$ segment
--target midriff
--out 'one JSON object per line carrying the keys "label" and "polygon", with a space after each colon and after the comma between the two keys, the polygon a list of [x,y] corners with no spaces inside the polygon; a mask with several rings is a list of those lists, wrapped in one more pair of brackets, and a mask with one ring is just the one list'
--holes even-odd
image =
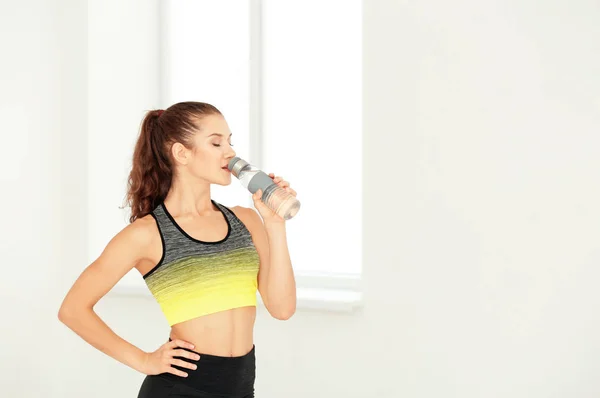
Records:
{"label": "midriff", "polygon": [[230,357],[243,356],[253,348],[253,331],[256,315],[256,307],[248,306],[228,310],[206,315],[172,325],[170,335],[171,340],[180,339],[193,344],[195,352],[219,356]]}

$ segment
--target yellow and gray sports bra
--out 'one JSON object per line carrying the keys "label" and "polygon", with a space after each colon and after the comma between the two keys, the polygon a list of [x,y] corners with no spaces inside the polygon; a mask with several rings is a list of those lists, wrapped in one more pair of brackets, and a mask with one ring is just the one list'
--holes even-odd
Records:
{"label": "yellow and gray sports bra", "polygon": [[227,207],[210,200],[223,214],[228,226],[227,235],[220,241],[208,242],[195,239],[187,234],[176,222],[162,203],[154,209],[151,214],[156,220],[161,237],[163,252],[159,263],[143,276],[144,281],[160,306],[170,326],[197,317],[234,308],[249,306],[256,306],[257,276],[259,268],[259,257],[248,230],[240,219]]}

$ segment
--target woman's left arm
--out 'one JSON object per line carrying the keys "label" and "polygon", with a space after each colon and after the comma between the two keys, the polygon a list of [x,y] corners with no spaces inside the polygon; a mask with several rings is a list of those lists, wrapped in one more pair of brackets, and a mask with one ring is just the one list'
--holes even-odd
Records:
{"label": "woman's left arm", "polygon": [[[275,318],[283,320],[289,319],[295,312],[296,306],[296,287],[295,278],[288,249],[285,220],[268,208],[261,200],[262,191],[258,190],[253,196],[255,206],[261,216],[262,220],[255,211],[249,209],[249,228],[260,259],[260,267],[258,275],[258,289],[265,306],[270,314]],[[289,187],[289,183],[280,177],[276,177],[271,173],[270,175],[277,184],[296,197],[296,192]]]}

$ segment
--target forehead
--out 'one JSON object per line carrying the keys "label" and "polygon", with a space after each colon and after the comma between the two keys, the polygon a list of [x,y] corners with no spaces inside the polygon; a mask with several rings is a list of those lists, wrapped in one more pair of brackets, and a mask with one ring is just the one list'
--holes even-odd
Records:
{"label": "forehead", "polygon": [[232,134],[227,123],[223,117],[219,115],[210,115],[203,118],[200,123],[201,125],[201,135],[204,137],[216,137],[223,136],[227,138]]}

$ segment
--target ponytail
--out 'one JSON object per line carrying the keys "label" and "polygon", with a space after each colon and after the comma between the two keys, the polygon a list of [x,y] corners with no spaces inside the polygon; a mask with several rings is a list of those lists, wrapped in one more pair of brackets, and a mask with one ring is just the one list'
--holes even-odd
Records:
{"label": "ponytail", "polygon": [[163,155],[164,138],[161,129],[159,118],[162,112],[157,110],[147,112],[141,125],[140,134],[134,149],[132,168],[129,174],[127,200],[131,207],[130,223],[150,213],[160,201],[164,200],[170,187],[172,176],[172,171],[170,159]]}

